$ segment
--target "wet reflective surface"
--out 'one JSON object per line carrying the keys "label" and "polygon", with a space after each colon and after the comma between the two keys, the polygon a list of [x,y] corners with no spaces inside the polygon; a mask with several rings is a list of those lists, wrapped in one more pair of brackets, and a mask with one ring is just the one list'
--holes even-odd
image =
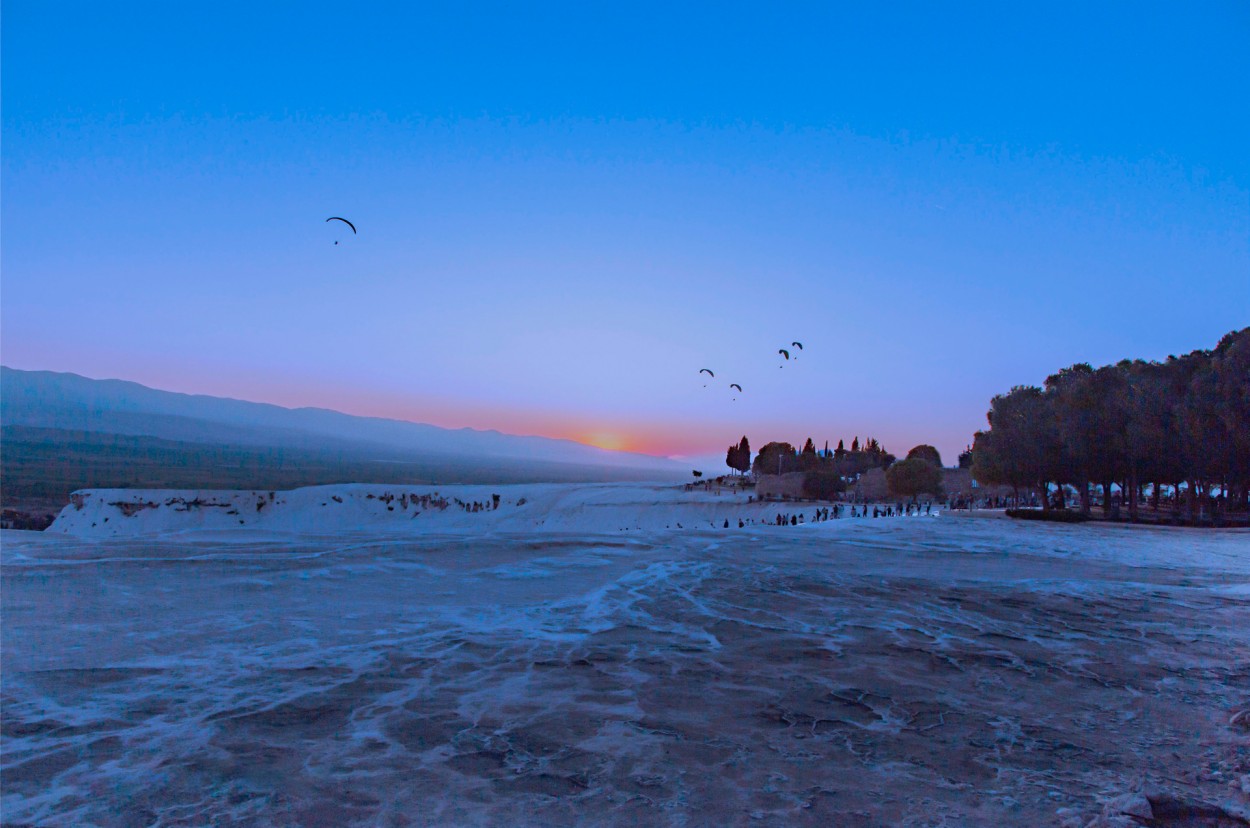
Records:
{"label": "wet reflective surface", "polygon": [[5,825],[359,825],[490,824],[699,825],[709,824],[878,825],[1051,824],[1106,815],[1109,799],[1144,790],[1158,803],[1154,825],[1231,824],[1247,800],[1238,786],[1250,769],[1250,715],[1231,722],[1250,702],[1250,534],[1031,525],[955,518],[744,530],[588,535],[392,538],[353,536],[229,543],[192,538],[88,542],[12,531],[3,535],[3,815]]}

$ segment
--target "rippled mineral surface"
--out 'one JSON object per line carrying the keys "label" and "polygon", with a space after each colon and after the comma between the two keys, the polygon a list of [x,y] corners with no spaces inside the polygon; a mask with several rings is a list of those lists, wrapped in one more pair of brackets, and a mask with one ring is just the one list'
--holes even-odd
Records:
{"label": "rippled mineral surface", "polygon": [[945,518],[605,536],[375,537],[126,540],[93,543],[30,533],[3,534],[3,819],[4,825],[1080,825],[1243,825],[1250,784],[1250,580],[1250,535]]}

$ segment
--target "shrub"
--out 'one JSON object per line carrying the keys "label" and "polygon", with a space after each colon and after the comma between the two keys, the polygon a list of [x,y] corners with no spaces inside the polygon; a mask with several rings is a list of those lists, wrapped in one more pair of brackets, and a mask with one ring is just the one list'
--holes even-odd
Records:
{"label": "shrub", "polygon": [[886,470],[886,481],[892,495],[903,497],[912,497],[925,493],[942,496],[942,477],[941,470],[928,461],[916,457],[895,463]]}
{"label": "shrub", "polygon": [[911,449],[906,456],[906,459],[921,459],[926,461],[938,468],[942,468],[942,462],[940,454],[936,448],[930,445],[922,444]]}
{"label": "shrub", "polygon": [[825,500],[832,500],[846,489],[846,484],[838,474],[830,472],[810,472],[804,476],[802,490],[805,496],[812,499]]}

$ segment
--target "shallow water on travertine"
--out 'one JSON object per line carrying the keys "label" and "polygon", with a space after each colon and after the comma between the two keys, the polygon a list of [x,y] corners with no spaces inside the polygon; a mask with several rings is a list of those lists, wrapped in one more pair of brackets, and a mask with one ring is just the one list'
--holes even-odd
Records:
{"label": "shallow water on travertine", "polygon": [[995,520],[907,519],[876,523],[654,534],[633,537],[335,538],[231,544],[181,539],[87,542],[23,533],[3,535],[3,820],[6,825],[723,824],[870,825],[1056,824],[1063,808],[1094,816],[1108,796],[1146,789],[1182,802],[1237,803],[1239,775],[1250,773],[1249,734],[1228,722],[1250,699],[1250,535],[1027,525]]}

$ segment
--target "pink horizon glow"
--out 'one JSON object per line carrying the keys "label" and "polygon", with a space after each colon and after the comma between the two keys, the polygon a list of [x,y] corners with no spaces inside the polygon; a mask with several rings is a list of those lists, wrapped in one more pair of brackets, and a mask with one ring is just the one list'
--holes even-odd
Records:
{"label": "pink horizon glow", "polygon": [[[237,371],[204,365],[166,364],[155,358],[122,373],[104,351],[89,355],[64,353],[52,361],[15,358],[10,348],[3,363],[13,368],[74,373],[94,379],[118,379],[169,392],[229,398],[290,408],[323,408],[355,416],[394,419],[452,429],[464,428],[567,440],[594,447],[674,458],[708,458],[718,455],[745,433],[755,449],[772,440],[789,441],[797,446],[809,435],[821,446],[826,439],[834,446],[837,440],[875,436],[898,455],[913,444],[895,427],[870,428],[833,434],[819,426],[782,431],[760,422],[709,425],[701,422],[637,422],[626,418],[553,411],[531,406],[502,407],[496,404],[453,401],[434,394],[399,394],[336,383],[321,388],[306,379],[283,376],[269,377],[254,371]],[[948,465],[955,460],[951,448],[941,448]],[[962,447],[958,433],[947,445]]]}
{"label": "pink horizon glow", "polygon": [[193,375],[177,367],[155,365],[122,373],[92,359],[38,361],[11,359],[6,353],[4,365],[22,370],[44,370],[78,374],[93,379],[114,379],[137,383],[150,388],[182,394],[213,396],[274,405],[286,408],[323,408],[355,416],[383,418],[426,424],[448,429],[466,428],[517,435],[569,440],[589,446],[665,457],[704,454],[715,448],[697,426],[674,427],[657,424],[633,424],[618,420],[523,408],[504,409],[490,404],[459,404],[435,395],[403,395],[341,386],[322,388],[285,377],[266,377],[244,372],[211,370]]}

